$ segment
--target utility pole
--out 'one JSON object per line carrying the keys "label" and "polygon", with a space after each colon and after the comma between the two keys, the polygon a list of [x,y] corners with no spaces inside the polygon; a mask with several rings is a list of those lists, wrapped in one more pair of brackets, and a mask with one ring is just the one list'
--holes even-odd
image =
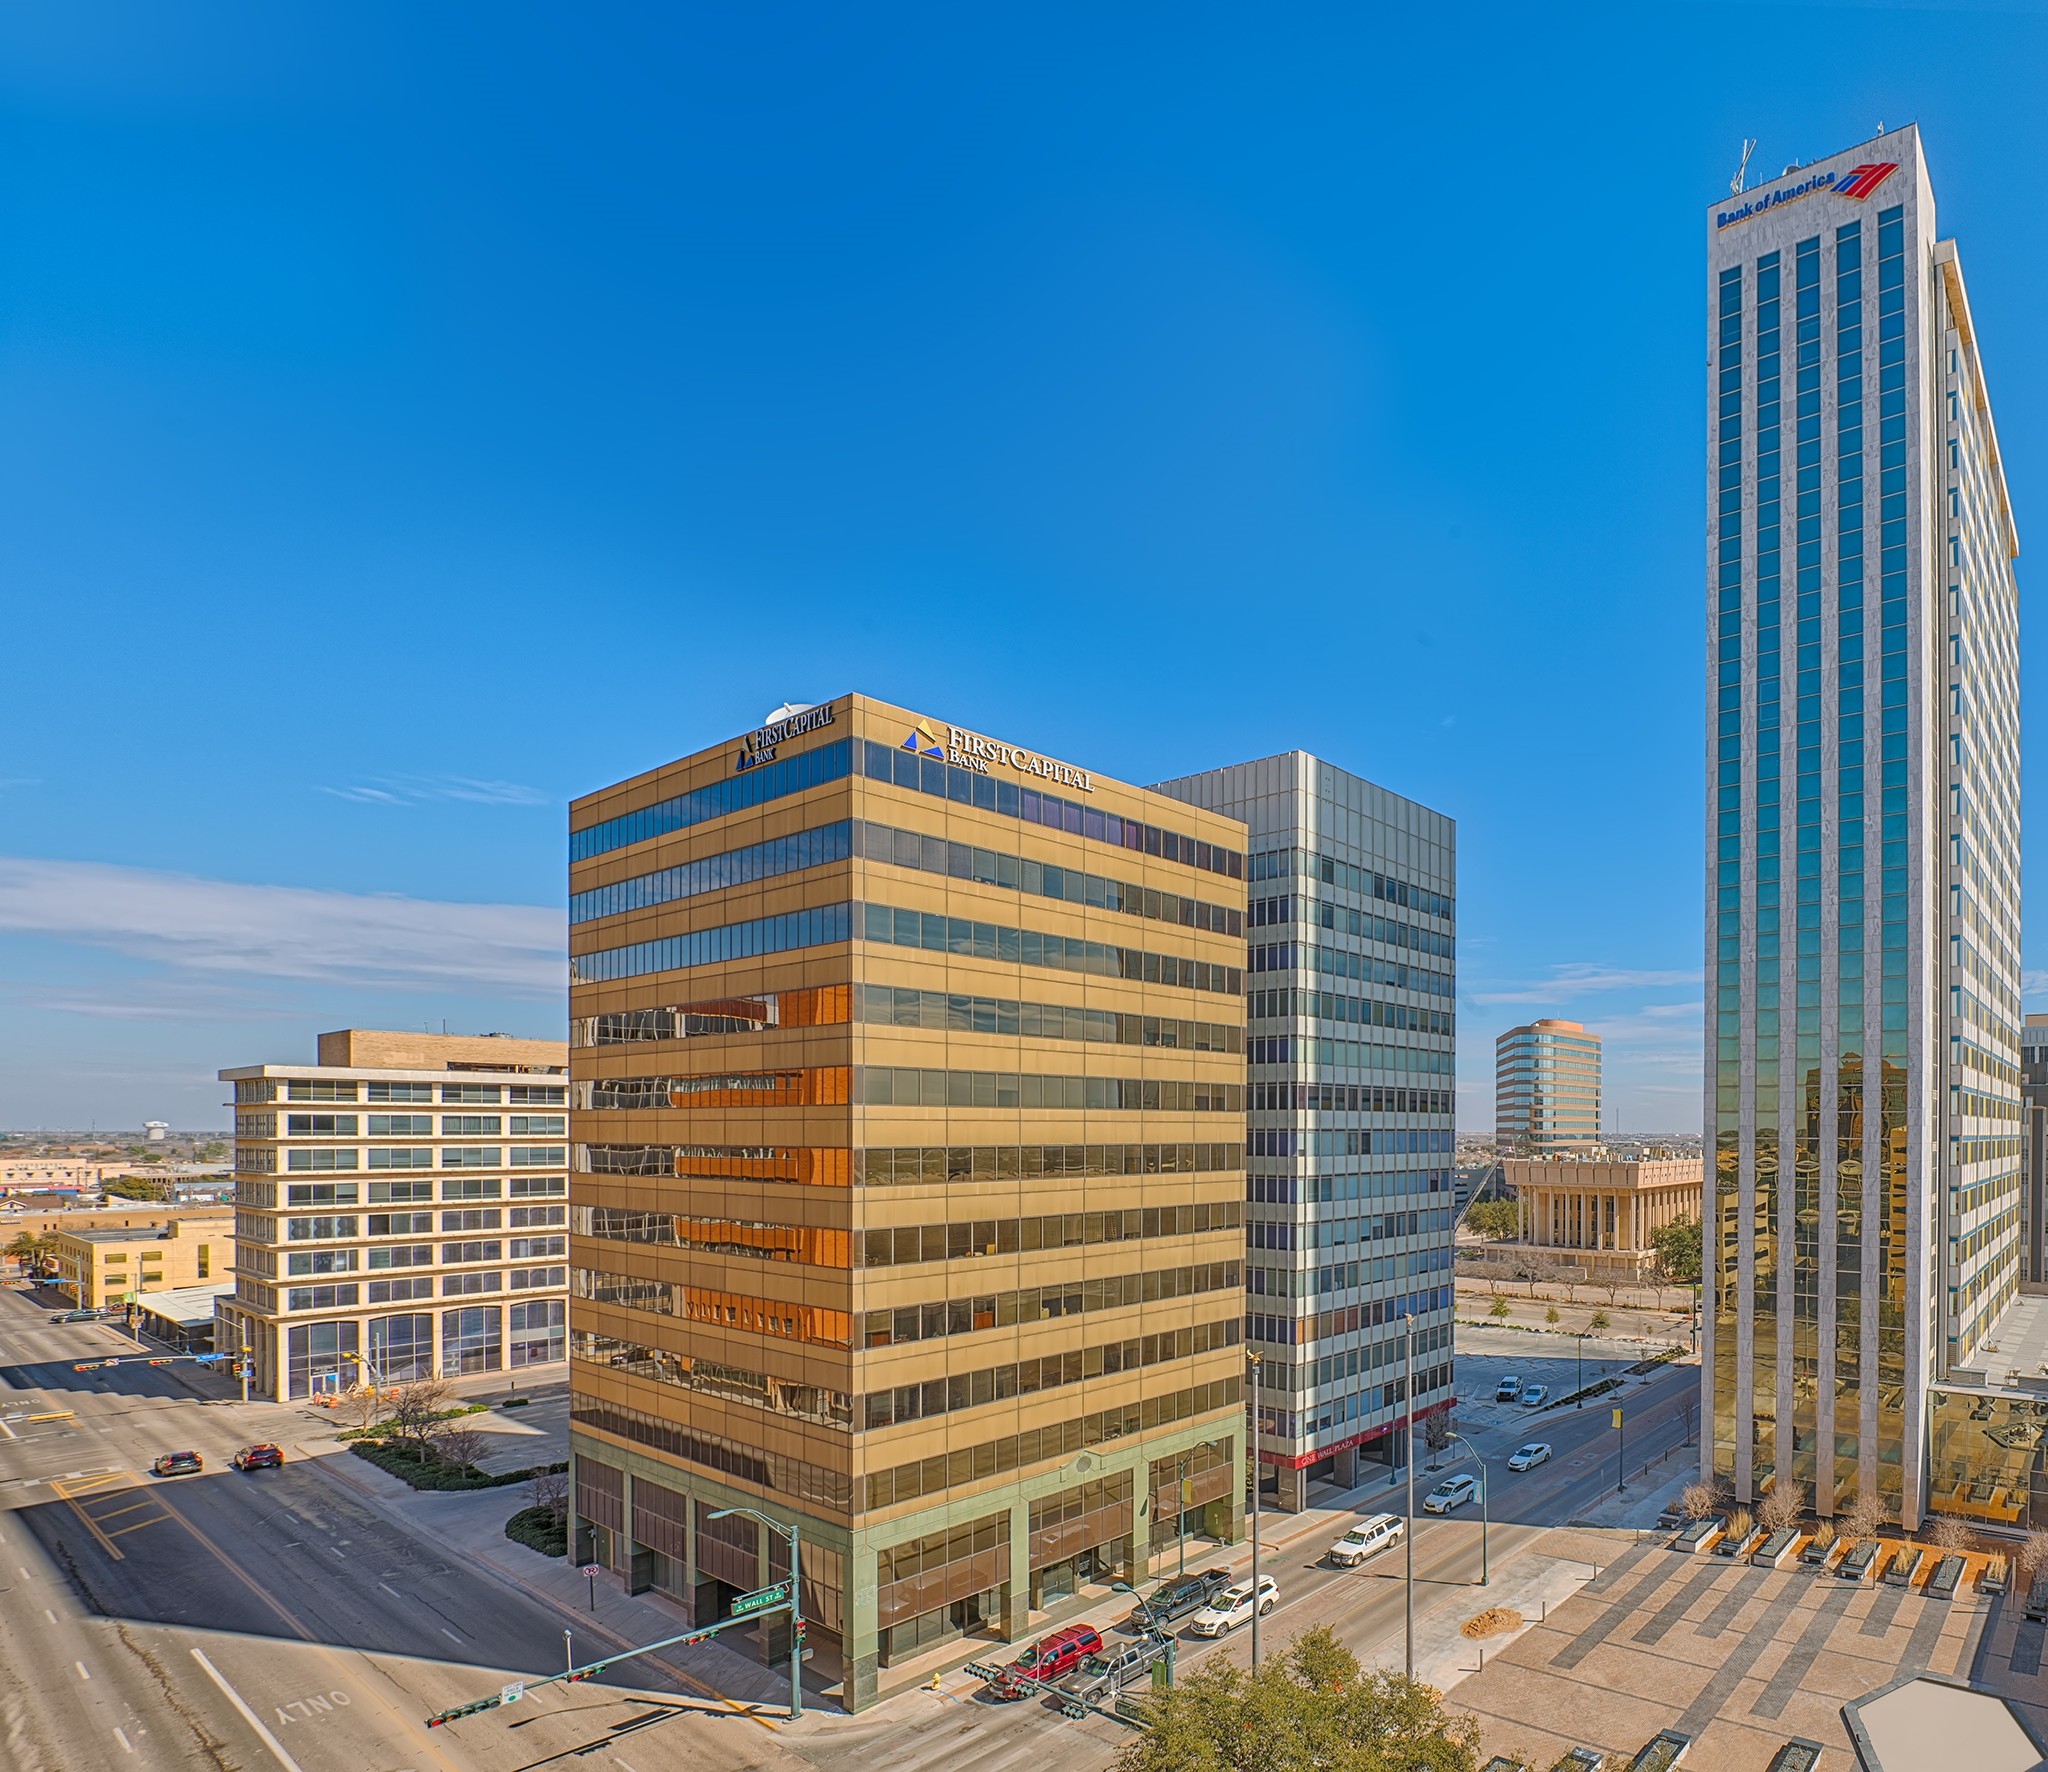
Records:
{"label": "utility pole", "polygon": [[1252,1507],[1251,1530],[1252,1556],[1252,1605],[1251,1666],[1256,1672],[1260,1655],[1259,1522],[1261,1475],[1258,1443],[1261,1423],[1260,1354],[1247,1350],[1247,1358],[1251,1368],[1252,1402],[1250,1439],[1250,1463],[1252,1479]]}
{"label": "utility pole", "polygon": [[1479,1465],[1479,1483],[1482,1508],[1482,1569],[1480,1586],[1490,1585],[1488,1552],[1489,1516],[1489,1492],[1490,1484],[1485,1460],[1476,1447],[1462,1434],[1451,1432],[1449,1440],[1463,1445]]}
{"label": "utility pole", "polygon": [[1405,1673],[1411,1681],[1414,1676],[1414,1543],[1416,1527],[1414,1482],[1416,1398],[1413,1367],[1414,1343],[1414,1320],[1412,1314],[1404,1314],[1404,1378],[1406,1417],[1403,1448],[1407,1467],[1406,1491],[1407,1511],[1407,1529],[1404,1533],[1406,1560],[1404,1587],[1405,1626]]}
{"label": "utility pole", "polygon": [[1177,1515],[1179,1554],[1178,1576],[1185,1578],[1185,1546],[1186,1524],[1185,1516],[1188,1503],[1188,1459],[1184,1453],[1178,1461]]}

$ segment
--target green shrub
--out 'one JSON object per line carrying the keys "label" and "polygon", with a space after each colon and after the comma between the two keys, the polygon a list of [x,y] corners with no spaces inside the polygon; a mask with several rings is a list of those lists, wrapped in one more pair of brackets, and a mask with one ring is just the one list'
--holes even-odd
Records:
{"label": "green shrub", "polygon": [[451,1468],[441,1463],[429,1448],[423,1458],[413,1446],[363,1439],[351,1443],[351,1452],[409,1483],[416,1490],[444,1492],[466,1491],[524,1483],[543,1471],[566,1471],[566,1462],[543,1467],[529,1467],[501,1473],[486,1473],[473,1466]]}
{"label": "green shrub", "polygon": [[513,1396],[498,1403],[497,1407],[503,1410],[525,1407],[532,1402],[531,1396]]}
{"label": "green shrub", "polygon": [[505,1536],[551,1558],[565,1558],[567,1554],[566,1522],[550,1508],[542,1506],[530,1506],[514,1513],[505,1524]]}
{"label": "green shrub", "polygon": [[[344,1442],[368,1439],[377,1440],[395,1437],[399,1432],[399,1424],[389,1420],[383,1420],[365,1428],[345,1429],[335,1437]],[[427,1419],[434,1422],[446,1421],[476,1413],[487,1412],[489,1405],[481,1403],[471,1403],[436,1413]]]}

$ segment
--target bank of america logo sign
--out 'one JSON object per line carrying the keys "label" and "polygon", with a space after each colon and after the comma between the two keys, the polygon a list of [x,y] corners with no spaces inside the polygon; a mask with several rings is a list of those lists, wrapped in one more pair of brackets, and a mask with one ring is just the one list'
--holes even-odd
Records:
{"label": "bank of america logo sign", "polygon": [[916,724],[904,740],[901,748],[928,756],[944,759],[946,752],[928,726],[921,722]]}
{"label": "bank of america logo sign", "polygon": [[1841,177],[1835,188],[1835,194],[1859,200],[1866,199],[1898,169],[1897,163],[1875,163],[1857,166]]}

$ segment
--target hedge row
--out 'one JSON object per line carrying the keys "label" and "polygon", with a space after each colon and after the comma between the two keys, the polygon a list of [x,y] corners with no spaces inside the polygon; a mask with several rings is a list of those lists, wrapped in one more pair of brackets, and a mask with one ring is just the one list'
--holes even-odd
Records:
{"label": "hedge row", "polygon": [[566,1520],[549,1507],[536,1506],[519,1510],[505,1523],[505,1536],[555,1560],[567,1556]]}
{"label": "hedge row", "polygon": [[375,1440],[357,1440],[350,1445],[351,1452],[409,1483],[416,1490],[450,1492],[509,1486],[526,1482],[540,1474],[564,1472],[567,1468],[566,1461],[546,1466],[530,1467],[494,1474],[484,1472],[474,1466],[451,1467],[441,1462],[429,1449],[424,1459],[412,1447]]}

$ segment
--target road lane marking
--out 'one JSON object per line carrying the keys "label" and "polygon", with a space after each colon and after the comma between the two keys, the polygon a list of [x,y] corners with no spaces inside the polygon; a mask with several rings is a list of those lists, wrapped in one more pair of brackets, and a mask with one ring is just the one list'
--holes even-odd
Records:
{"label": "road lane marking", "polygon": [[90,1680],[91,1675],[81,1660],[76,1660],[74,1665],[82,1680]]}
{"label": "road lane marking", "polygon": [[303,1772],[303,1770],[241,1696],[200,1649],[193,1646],[190,1653],[262,1741],[286,1772]]}
{"label": "road lane marking", "polygon": [[54,1612],[46,1607],[45,1612],[46,1620],[53,1624],[56,1623]]}
{"label": "road lane marking", "polygon": [[462,1639],[444,1626],[441,1629],[441,1633],[449,1637],[451,1641],[454,1641],[460,1644]]}
{"label": "road lane marking", "polygon": [[157,1497],[169,1514],[206,1549],[256,1598],[272,1612],[300,1639],[309,1642],[314,1640],[311,1633],[296,1617],[286,1610],[203,1532],[164,1496]]}
{"label": "road lane marking", "polygon": [[377,1585],[393,1597],[403,1600],[404,1596],[394,1589],[380,1581]]}
{"label": "road lane marking", "polygon": [[132,1755],[135,1750],[122,1728],[116,1726],[113,1731],[116,1738],[125,1752]]}

